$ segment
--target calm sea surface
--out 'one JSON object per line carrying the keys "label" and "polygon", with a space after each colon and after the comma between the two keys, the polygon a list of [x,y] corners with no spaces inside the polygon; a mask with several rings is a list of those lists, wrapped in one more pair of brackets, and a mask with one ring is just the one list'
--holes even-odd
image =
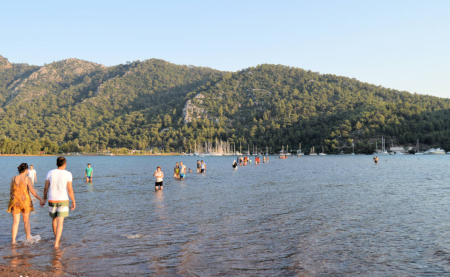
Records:
{"label": "calm sea surface", "polygon": [[[37,171],[37,190],[42,196],[46,172],[55,167],[56,157],[0,157],[0,264],[22,265],[53,272],[89,276],[155,275],[166,276],[233,276],[238,275],[261,276],[318,276],[327,275],[404,276],[450,275],[450,155],[436,156],[380,156],[380,165],[374,166],[371,156],[335,156],[291,158],[282,161],[271,157],[268,164],[242,166],[235,172],[231,168],[233,157],[204,157],[208,169],[206,174],[190,173],[184,181],[173,180],[173,166],[178,161],[182,161],[195,172],[197,157],[68,157],[68,170],[74,174],[74,187],[77,207],[65,221],[61,250],[53,251],[53,235],[47,206],[41,209],[35,199],[35,210],[31,215],[32,236],[38,234],[43,238],[37,244],[12,247],[10,241],[11,215],[6,212],[9,199],[9,183],[21,161],[34,164]],[[159,164],[165,175],[163,192],[155,192],[153,173]],[[94,169],[94,184],[85,184],[84,169],[89,161]],[[21,223],[18,236],[25,234]]]}

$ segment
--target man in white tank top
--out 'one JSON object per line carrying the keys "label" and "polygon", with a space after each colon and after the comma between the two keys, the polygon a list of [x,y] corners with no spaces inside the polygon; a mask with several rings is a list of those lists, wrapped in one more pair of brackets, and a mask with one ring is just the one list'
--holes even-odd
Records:
{"label": "man in white tank top", "polygon": [[50,171],[47,174],[44,192],[44,200],[46,201],[48,195],[49,205],[49,214],[52,219],[52,225],[55,237],[55,243],[54,247],[58,249],[63,228],[64,218],[69,215],[69,196],[72,201],[71,210],[76,209],[76,204],[72,184],[72,175],[69,171],[65,170],[67,164],[65,157],[57,157],[57,164],[58,168]]}

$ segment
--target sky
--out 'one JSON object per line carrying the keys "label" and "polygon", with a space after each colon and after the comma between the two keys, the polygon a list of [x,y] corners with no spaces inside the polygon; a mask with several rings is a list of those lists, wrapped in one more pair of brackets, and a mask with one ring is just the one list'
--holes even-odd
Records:
{"label": "sky", "polygon": [[322,73],[340,75],[381,86],[416,93],[450,98],[450,83],[448,79],[450,60],[450,1],[345,1],[244,1],[194,1],[132,1],[51,1],[4,1],[0,10],[0,54],[12,62],[39,65],[69,58],[76,58],[111,66],[131,61],[158,58],[174,63],[209,67],[226,71],[235,71],[260,64],[282,64]]}

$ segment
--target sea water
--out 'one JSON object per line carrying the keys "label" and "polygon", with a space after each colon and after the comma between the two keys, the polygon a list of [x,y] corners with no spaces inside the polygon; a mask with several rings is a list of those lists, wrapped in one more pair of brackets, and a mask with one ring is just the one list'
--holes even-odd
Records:
{"label": "sea water", "polygon": [[[163,275],[235,276],[345,275],[385,276],[400,275],[448,275],[450,271],[450,178],[448,173],[450,155],[436,156],[410,156],[380,156],[379,166],[374,164],[371,156],[330,156],[291,158],[279,160],[272,156],[268,164],[241,166],[238,171],[232,170],[233,157],[98,157],[86,156],[68,157],[68,170],[73,173],[77,207],[65,221],[59,254],[53,250],[53,233],[47,207],[41,209],[35,201],[35,210],[30,216],[32,235],[40,234],[41,240],[31,245],[21,244],[10,246],[12,217],[6,211],[9,199],[9,185],[18,165],[23,162],[34,164],[38,179],[36,189],[42,196],[45,176],[48,170],[55,168],[56,157],[0,157],[0,252],[0,264],[26,265],[49,272],[56,267],[63,272],[88,276]],[[180,161],[193,170],[184,180],[174,180],[173,167]],[[155,192],[153,172],[160,166],[165,175],[163,191]],[[84,173],[87,163],[91,163],[94,170],[93,183],[85,183]],[[196,159],[203,159],[207,165],[207,174],[196,174]],[[17,236],[24,235],[22,222]]]}

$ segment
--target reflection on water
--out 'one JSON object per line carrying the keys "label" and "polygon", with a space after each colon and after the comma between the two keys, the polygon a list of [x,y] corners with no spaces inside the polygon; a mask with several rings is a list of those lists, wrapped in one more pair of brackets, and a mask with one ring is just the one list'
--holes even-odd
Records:
{"label": "reflection on water", "polygon": [[63,275],[65,271],[65,269],[62,262],[62,259],[64,251],[63,250],[58,248],[59,249],[54,249],[53,253],[52,262],[51,273],[57,275]]}
{"label": "reflection on water", "polygon": [[29,267],[33,266],[27,261],[34,256],[31,253],[30,249],[26,248],[20,248],[15,245],[14,244],[11,248],[10,254],[11,255],[3,257],[8,260],[9,260],[11,266],[16,267],[22,266],[25,267]]}
{"label": "reflection on water", "polygon": [[[283,160],[274,159],[268,164],[242,166],[236,171],[232,170],[233,157],[204,157],[209,169],[207,174],[188,173],[185,180],[175,180],[170,176],[175,163],[181,160],[190,168],[196,168],[196,157],[68,157],[68,170],[73,173],[77,207],[65,221],[60,250],[53,250],[53,235],[48,210],[37,205],[30,217],[32,235],[40,235],[42,239],[37,244],[10,246],[11,216],[5,212],[0,213],[0,263],[18,266],[31,266],[57,274],[74,273],[89,276],[154,275],[250,276],[297,275],[410,275],[414,276],[435,275],[448,275],[450,271],[450,214],[447,207],[450,202],[449,178],[446,173],[450,163],[450,155],[441,157],[423,156],[419,158],[412,156],[382,158],[376,167],[371,156],[341,157],[334,156],[291,158]],[[55,157],[1,157],[0,162],[0,210],[6,211],[9,197],[8,182],[14,174],[14,169],[23,161],[34,164],[38,174],[43,175],[55,165]],[[163,191],[155,191],[153,173],[158,164],[166,174]],[[84,168],[89,161],[97,174],[95,183],[85,183]],[[36,183],[36,190],[42,195],[44,183]],[[23,235],[23,222],[18,235]]]}

